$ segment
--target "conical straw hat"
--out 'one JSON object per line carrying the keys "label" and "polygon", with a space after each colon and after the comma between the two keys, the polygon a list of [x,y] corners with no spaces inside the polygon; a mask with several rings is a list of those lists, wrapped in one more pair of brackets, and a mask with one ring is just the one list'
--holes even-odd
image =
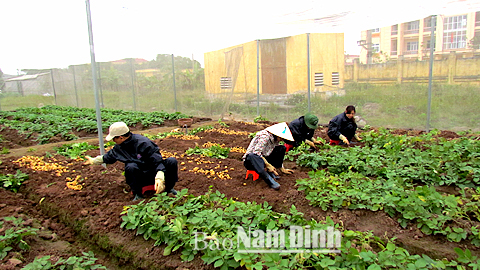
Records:
{"label": "conical straw hat", "polygon": [[275,135],[289,141],[294,141],[294,139],[292,135],[290,130],[287,125],[286,122],[281,122],[283,123],[280,123],[267,127],[266,130]]}

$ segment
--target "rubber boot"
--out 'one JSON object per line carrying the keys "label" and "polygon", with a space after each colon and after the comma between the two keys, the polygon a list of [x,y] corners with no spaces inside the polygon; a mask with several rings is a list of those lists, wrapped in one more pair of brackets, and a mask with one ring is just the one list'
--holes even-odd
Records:
{"label": "rubber boot", "polygon": [[170,193],[174,195],[177,195],[177,191],[173,188],[171,189],[167,192],[167,194]]}
{"label": "rubber boot", "polygon": [[270,188],[277,190],[281,189],[280,188],[280,184],[275,181],[268,173],[266,179],[263,180],[268,184]]}

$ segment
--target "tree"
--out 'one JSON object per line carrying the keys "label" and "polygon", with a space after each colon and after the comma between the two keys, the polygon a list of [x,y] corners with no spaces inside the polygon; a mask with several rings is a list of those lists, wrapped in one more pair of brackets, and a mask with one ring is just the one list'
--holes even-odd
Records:
{"label": "tree", "polygon": [[[175,70],[179,71],[187,69],[193,69],[193,65],[195,64],[195,68],[200,68],[200,64],[199,62],[195,60],[193,62],[190,58],[179,56],[174,56],[174,60]],[[155,61],[155,68],[158,68],[163,71],[171,71],[172,69],[172,55],[170,54],[158,54]]]}
{"label": "tree", "polygon": [[376,51],[372,53],[372,54],[373,63],[384,63],[390,61],[390,58],[388,54],[382,51]]}
{"label": "tree", "polygon": [[472,50],[474,52],[479,49],[480,49],[480,36],[476,36],[474,37],[468,41],[467,45],[468,49]]}
{"label": "tree", "polygon": [[204,89],[204,69],[197,69],[193,72],[187,69],[187,70],[177,73],[176,74],[176,80],[178,80],[181,89],[189,90]]}

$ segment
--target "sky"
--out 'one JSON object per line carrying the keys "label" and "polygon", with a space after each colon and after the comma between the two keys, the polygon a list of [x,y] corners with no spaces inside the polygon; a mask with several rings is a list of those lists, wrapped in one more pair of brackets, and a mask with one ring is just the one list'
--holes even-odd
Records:
{"label": "sky", "polygon": [[[157,54],[169,54],[192,58],[200,62],[203,68],[203,57],[204,53],[260,39],[272,39],[307,33],[344,33],[345,41],[344,47],[347,54],[360,54],[360,48],[357,44],[362,30],[382,27],[440,14],[449,15],[480,11],[480,0],[404,0],[400,1],[382,0],[287,0],[177,0],[90,0],[90,4],[95,60],[99,62],[112,61],[127,58],[143,58],[147,60],[154,60]],[[0,69],[6,74],[17,74],[17,70],[30,69],[66,68],[70,65],[90,63],[91,59],[88,30],[86,0],[0,0]]]}

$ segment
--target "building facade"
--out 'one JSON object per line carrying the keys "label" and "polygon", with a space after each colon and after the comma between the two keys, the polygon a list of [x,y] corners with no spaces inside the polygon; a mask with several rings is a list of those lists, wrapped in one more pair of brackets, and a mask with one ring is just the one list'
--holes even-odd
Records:
{"label": "building facade", "polygon": [[[401,23],[385,27],[362,31],[359,43],[362,47],[360,57],[360,63],[367,64],[378,62],[385,62],[389,60],[395,60],[402,56],[406,60],[421,60],[428,59],[430,54],[432,15],[425,18],[413,21]],[[479,49],[480,33],[480,12],[473,12],[449,16],[443,15],[438,15],[433,17],[434,32],[434,59],[441,59],[446,58],[450,52],[454,51],[458,57],[467,57],[473,55],[474,52]]]}
{"label": "building facade", "polygon": [[307,92],[309,83],[311,92],[334,92],[343,88],[344,64],[344,33],[311,33],[275,39],[258,40],[207,53],[204,54],[205,70],[205,85],[206,91],[212,94],[256,94],[259,87],[259,94],[291,94]]}

